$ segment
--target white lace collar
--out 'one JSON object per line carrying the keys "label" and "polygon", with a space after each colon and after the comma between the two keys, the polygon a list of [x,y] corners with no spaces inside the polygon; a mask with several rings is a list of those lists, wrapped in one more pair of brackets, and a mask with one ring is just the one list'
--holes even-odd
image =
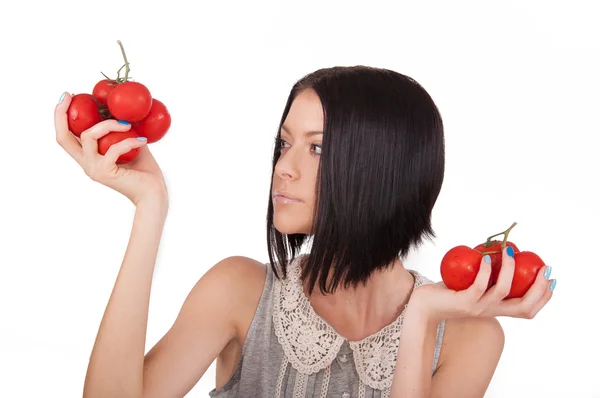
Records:
{"label": "white lace collar", "polygon": [[[304,293],[300,275],[299,256],[290,263],[286,280],[275,280],[273,317],[275,332],[289,362],[299,373],[312,374],[328,367],[335,359],[343,344],[347,341],[353,353],[356,369],[362,383],[378,390],[383,390],[391,387],[396,361],[404,312],[392,323],[386,326],[378,332],[359,341],[348,341],[336,332],[334,328],[316,313]],[[408,270],[413,274],[415,281],[414,288],[430,281],[414,270]]]}

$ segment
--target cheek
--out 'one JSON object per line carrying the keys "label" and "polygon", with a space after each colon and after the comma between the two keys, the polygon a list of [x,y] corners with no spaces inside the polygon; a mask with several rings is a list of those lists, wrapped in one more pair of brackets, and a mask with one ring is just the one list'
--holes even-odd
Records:
{"label": "cheek", "polygon": [[313,169],[315,170],[311,170],[309,181],[309,183],[308,183],[311,196],[314,200],[316,197],[316,191],[318,190],[317,183],[317,179],[318,165]]}

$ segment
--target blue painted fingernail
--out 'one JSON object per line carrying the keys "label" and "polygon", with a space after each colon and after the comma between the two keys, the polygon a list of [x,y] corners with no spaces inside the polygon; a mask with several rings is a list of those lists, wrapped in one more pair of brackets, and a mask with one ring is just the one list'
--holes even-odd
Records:
{"label": "blue painted fingernail", "polygon": [[127,121],[123,120],[118,120],[119,125],[120,124],[127,125],[131,124]]}
{"label": "blue painted fingernail", "polygon": [[145,141],[148,139],[145,137],[137,137],[136,139],[140,141]]}
{"label": "blue painted fingernail", "polygon": [[553,279],[550,285],[550,290],[552,293],[555,288],[556,284],[556,279]]}
{"label": "blue painted fingernail", "polygon": [[551,274],[552,267],[551,266],[547,266],[547,267],[544,274],[545,279],[548,280]]}
{"label": "blue painted fingernail", "polygon": [[65,96],[66,92],[63,92],[60,97],[58,103],[60,104],[63,100]]}
{"label": "blue painted fingernail", "polygon": [[488,264],[491,264],[491,257],[489,255],[485,255],[484,257],[484,261]]}
{"label": "blue painted fingernail", "polygon": [[512,246],[509,246],[507,249],[507,253],[509,256],[514,258],[514,250]]}

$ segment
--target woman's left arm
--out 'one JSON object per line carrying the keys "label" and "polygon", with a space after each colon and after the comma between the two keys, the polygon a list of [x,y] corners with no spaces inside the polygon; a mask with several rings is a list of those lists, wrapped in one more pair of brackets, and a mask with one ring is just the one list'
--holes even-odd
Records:
{"label": "woman's left arm", "polygon": [[[484,396],[500,358],[504,344],[504,333],[495,316],[505,316],[532,319],[551,298],[550,281],[545,278],[545,268],[541,269],[534,284],[523,298],[505,299],[510,289],[514,271],[514,258],[505,250],[497,284],[486,291],[491,271],[490,265],[483,259],[476,280],[470,288],[458,292],[448,289],[441,283],[424,285],[415,290],[409,302],[404,318],[395,373],[392,385],[391,398],[480,398]],[[444,341],[451,340],[451,344],[444,347],[447,352],[435,375],[431,377],[437,327],[442,320],[446,320],[448,330],[453,336],[445,336]]]}
{"label": "woman's left arm", "polygon": [[427,397],[444,398],[449,397],[472,398],[483,398],[499,362],[504,345],[504,334],[500,323],[494,318],[467,318],[449,321],[453,323],[447,337],[452,339],[452,346],[448,347],[447,359],[440,366],[431,380],[431,393]]}

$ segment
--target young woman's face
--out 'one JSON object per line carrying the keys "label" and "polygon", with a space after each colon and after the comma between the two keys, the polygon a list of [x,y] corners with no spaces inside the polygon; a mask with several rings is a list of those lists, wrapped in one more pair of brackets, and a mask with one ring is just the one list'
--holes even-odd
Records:
{"label": "young woman's face", "polygon": [[313,90],[305,90],[296,97],[285,120],[281,131],[280,156],[276,165],[273,180],[272,198],[274,210],[274,226],[282,234],[311,234],[313,219],[313,211],[316,204],[315,188],[317,172],[319,164],[323,134],[324,119],[320,99]]}

